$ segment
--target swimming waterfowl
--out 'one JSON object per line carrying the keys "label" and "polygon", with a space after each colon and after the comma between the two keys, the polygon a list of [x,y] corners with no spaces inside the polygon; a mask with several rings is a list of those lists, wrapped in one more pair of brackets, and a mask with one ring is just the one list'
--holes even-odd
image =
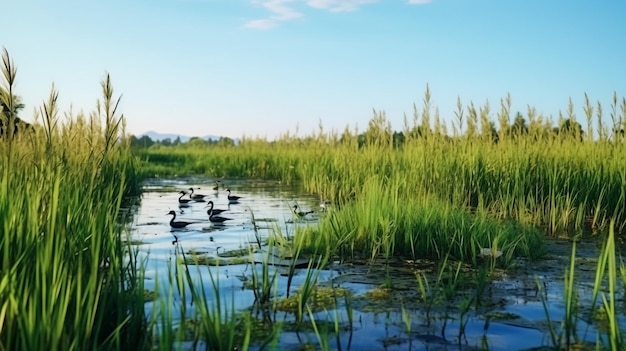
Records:
{"label": "swimming waterfowl", "polygon": [[173,216],[171,220],[170,219],[170,224],[171,228],[178,229],[184,228],[189,225],[191,224],[198,223],[196,222],[176,221],[175,222],[176,216],[176,212],[172,210],[168,212],[167,215],[171,215]]}
{"label": "swimming waterfowl", "polygon": [[212,189],[215,191],[218,191],[219,189],[219,185],[220,181],[218,180],[219,181],[215,181],[215,185]]}
{"label": "swimming waterfowl", "polygon": [[293,213],[297,215],[297,216],[301,218],[309,214],[314,213],[314,211],[308,211],[304,212],[302,211],[298,211],[298,205],[294,205],[293,208]]}
{"label": "swimming waterfowl", "polygon": [[204,208],[209,207],[209,210],[207,210],[207,214],[211,215],[211,213],[217,215],[228,210],[223,209],[216,209],[215,210],[213,201],[208,201],[207,206]]}
{"label": "swimming waterfowl", "polygon": [[190,192],[190,199],[195,200],[193,201],[199,202],[203,201],[203,200],[206,195],[198,194],[194,194],[194,190],[193,188],[189,188]]}
{"label": "swimming waterfowl", "polygon": [[209,220],[213,223],[222,223],[228,220],[232,220],[232,218],[228,218],[219,216],[213,211],[212,210],[208,211],[209,216]]}
{"label": "swimming waterfowl", "polygon": [[183,205],[187,204],[192,200],[190,199],[183,199],[183,195],[184,196],[188,193],[184,191],[180,191],[181,196],[180,196],[178,200],[179,204]]}
{"label": "swimming waterfowl", "polygon": [[232,195],[231,194],[231,190],[229,189],[227,189],[228,195],[227,197],[229,201],[229,203],[236,203],[243,197]]}

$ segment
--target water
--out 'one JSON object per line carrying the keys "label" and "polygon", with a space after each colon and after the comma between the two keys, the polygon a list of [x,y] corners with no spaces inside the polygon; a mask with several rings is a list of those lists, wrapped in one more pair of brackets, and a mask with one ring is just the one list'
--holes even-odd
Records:
{"label": "water", "polygon": [[[521,261],[519,269],[508,273],[488,285],[481,297],[485,301],[465,314],[465,329],[462,333],[458,298],[451,302],[451,312],[446,314],[442,307],[433,307],[427,317],[427,308],[419,295],[413,267],[397,263],[390,274],[395,289],[386,296],[371,299],[368,294],[380,287],[387,272],[385,265],[343,265],[335,262],[326,269],[317,271],[317,285],[348,289],[352,295],[347,305],[341,297],[336,309],[330,307],[314,314],[316,322],[330,321],[327,333],[331,349],[355,350],[521,350],[550,345],[549,325],[542,301],[543,297],[552,321],[560,321],[564,315],[563,271],[569,262],[569,243],[554,242],[550,252],[557,252],[550,260],[531,265]],[[214,180],[201,178],[182,178],[147,181],[141,203],[134,218],[132,240],[139,243],[139,258],[144,264],[146,273],[145,288],[167,292],[174,285],[169,278],[177,258],[175,252],[177,248],[188,254],[194,252],[212,257],[224,252],[257,247],[253,217],[262,243],[274,232],[287,237],[293,236],[298,226],[315,225],[322,214],[319,198],[305,194],[296,186],[288,186],[275,182],[223,180],[220,191],[213,192]],[[219,281],[219,297],[226,307],[233,303],[240,311],[254,306],[254,292],[246,287],[255,268],[260,275],[261,264],[236,264],[217,267],[204,265],[190,266],[195,280],[204,285],[210,300],[214,298],[210,276]],[[577,333],[580,338],[593,343],[596,339],[596,329],[585,321],[590,319],[588,309],[591,298],[597,248],[594,244],[580,244],[576,256],[586,259],[576,266],[581,313]],[[220,215],[232,219],[219,226],[209,222],[204,203],[191,203],[187,208],[178,205],[179,191],[191,187],[214,202],[217,209],[228,209]],[[307,329],[297,332],[284,327],[279,340],[281,350],[302,350],[304,345],[319,345],[317,337]],[[171,210],[177,211],[177,220],[197,222],[182,230],[171,230],[167,213]],[[277,275],[276,300],[286,296],[287,276]],[[306,280],[306,269],[298,269],[292,281],[292,292]],[[292,323],[295,317],[289,312],[278,312],[274,322]],[[294,218],[292,208],[295,203],[302,210],[315,210],[303,219]],[[173,304],[191,303],[189,291],[184,298],[172,292]],[[242,197],[238,204],[229,204],[225,187],[232,189],[232,194]],[[342,332],[337,339],[332,332],[336,320]],[[146,304],[146,312],[151,313],[158,300]],[[622,314],[618,322],[626,328],[626,320]],[[460,290],[460,298],[473,292]],[[537,289],[537,278],[542,286],[543,293]],[[259,261],[267,248],[256,255]],[[285,267],[278,267],[280,273],[285,273]],[[175,324],[181,317],[174,314]],[[190,304],[186,311],[194,311]],[[158,298],[165,300],[167,293]]]}

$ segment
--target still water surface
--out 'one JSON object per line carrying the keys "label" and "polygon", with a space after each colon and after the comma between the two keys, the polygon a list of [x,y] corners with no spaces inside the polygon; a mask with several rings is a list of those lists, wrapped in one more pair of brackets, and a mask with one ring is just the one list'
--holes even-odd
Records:
{"label": "still water surface", "polygon": [[[447,316],[435,313],[427,320],[424,305],[418,302],[416,277],[402,273],[392,274],[395,286],[408,287],[387,299],[376,301],[358,298],[381,285],[366,277],[378,274],[374,268],[353,267],[336,263],[319,272],[318,285],[348,288],[356,298],[349,309],[342,303],[338,309],[314,314],[317,321],[339,321],[342,331],[338,339],[329,331],[329,343],[332,349],[357,350],[521,350],[550,345],[546,316],[540,296],[547,299],[550,319],[559,321],[564,314],[562,270],[554,267],[566,267],[568,258],[566,249],[560,260],[546,263],[546,268],[507,275],[491,283],[487,291],[489,303],[483,308],[471,310],[466,317],[465,333],[459,333],[460,326],[458,313]],[[185,252],[195,250],[215,257],[219,253],[246,248],[255,242],[253,215],[260,235],[264,240],[275,231],[291,237],[299,226],[314,225],[322,215],[319,198],[304,193],[298,186],[284,185],[276,182],[223,180],[218,191],[212,190],[215,180],[202,178],[154,179],[145,183],[141,203],[134,217],[132,239],[139,242],[139,257],[144,263],[146,274],[145,286],[147,290],[169,291],[171,286],[169,275],[176,261],[175,252],[177,245]],[[254,291],[244,288],[245,282],[251,280],[253,269],[261,270],[260,265],[241,264],[218,267],[192,266],[191,271],[209,294],[214,290],[208,273],[218,280],[220,298],[228,307],[233,301],[237,309],[244,310],[254,305]],[[221,225],[209,222],[206,203],[193,202],[188,206],[178,206],[179,191],[191,188],[215,203],[215,208],[228,210],[220,215],[231,219]],[[279,342],[281,350],[301,350],[304,344],[319,345],[314,333],[282,331]],[[170,216],[166,215],[171,209],[177,212],[177,220],[197,222],[182,230],[172,231],[169,225]],[[596,341],[595,329],[581,320],[579,324],[579,337],[591,341]],[[591,293],[590,281],[583,281],[578,286],[583,304],[589,300]],[[279,298],[286,295],[287,281],[286,276],[278,275],[276,292]],[[292,283],[292,291],[306,279],[306,269],[297,270]],[[313,210],[304,220],[295,219],[291,208],[296,204],[304,211]],[[226,188],[230,188],[233,195],[242,196],[238,203],[229,204]],[[510,313],[516,317],[500,320],[488,318],[495,313]],[[591,256],[596,255],[596,248],[592,245],[578,250]],[[289,322],[295,317],[288,313],[279,313],[276,318]],[[191,302],[190,294],[185,300],[174,294],[175,303]],[[149,314],[157,303],[161,303],[157,300],[146,304],[146,310]],[[536,288],[537,279],[544,288],[544,295],[539,294]],[[352,312],[353,325],[349,327],[348,309]],[[193,311],[193,306],[188,306],[187,311]],[[620,325],[626,325],[622,317]]]}

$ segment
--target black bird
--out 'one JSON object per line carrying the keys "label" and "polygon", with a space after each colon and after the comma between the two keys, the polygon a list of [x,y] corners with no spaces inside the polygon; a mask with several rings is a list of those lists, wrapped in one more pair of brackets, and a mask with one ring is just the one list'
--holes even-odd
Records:
{"label": "black bird", "polygon": [[218,191],[219,189],[219,185],[220,181],[218,180],[219,181],[215,181],[215,186],[213,188],[214,191]]}
{"label": "black bird", "polygon": [[170,224],[171,228],[175,229],[179,229],[184,228],[189,225],[191,224],[198,223],[196,222],[176,221],[175,222],[176,216],[176,212],[172,210],[168,212],[167,215],[171,215],[173,216],[171,220],[170,219]]}
{"label": "black bird", "polygon": [[229,203],[233,204],[238,202],[242,197],[233,195],[231,195],[231,190],[229,189],[227,189],[228,195],[227,197],[229,201]]}
{"label": "black bird", "polygon": [[178,200],[179,204],[183,205],[187,205],[191,200],[192,199],[183,199],[183,195],[184,196],[188,193],[184,191],[180,191],[181,196],[180,196]]}
{"label": "black bird", "polygon": [[208,211],[207,209],[207,214],[211,215],[212,212],[215,215],[219,215],[219,214],[224,212],[228,210],[222,209],[216,209],[215,210],[213,201],[208,201],[207,206],[204,207],[209,207]]}
{"label": "black bird", "polygon": [[228,218],[219,216],[213,211],[208,211],[209,216],[209,220],[213,223],[220,223],[220,224],[228,220],[232,220],[232,218]]}
{"label": "black bird", "polygon": [[194,190],[193,188],[189,188],[190,192],[191,191],[190,195],[190,199],[194,200],[195,201],[200,202],[204,201],[204,197],[207,195],[195,194],[194,195]]}
{"label": "black bird", "polygon": [[298,211],[298,205],[294,205],[293,208],[293,213],[299,217],[301,218],[309,214],[314,213],[314,211],[308,211],[304,212],[302,211]]}

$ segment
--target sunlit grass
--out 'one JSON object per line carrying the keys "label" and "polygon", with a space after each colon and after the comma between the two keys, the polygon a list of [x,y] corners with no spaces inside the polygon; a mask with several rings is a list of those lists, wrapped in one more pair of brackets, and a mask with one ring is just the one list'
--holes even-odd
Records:
{"label": "sunlit grass", "polygon": [[447,256],[476,264],[482,258],[482,249],[492,249],[503,252],[500,262],[505,265],[518,256],[533,258],[541,257],[543,248],[543,234],[536,229],[518,224],[509,220],[500,220],[492,218],[483,212],[472,214],[462,209],[436,199],[429,195],[409,196],[398,191],[397,183],[389,185],[379,184],[377,180],[372,180],[365,188],[359,201],[350,202],[323,217],[317,227],[312,227],[302,231],[295,239],[310,250],[322,250],[322,248],[332,248],[332,253],[344,259],[400,256],[414,259],[421,258],[442,259]]}
{"label": "sunlit grass", "polygon": [[[358,136],[348,129],[342,135],[332,132],[297,138],[286,135],[272,142],[244,138],[238,146],[220,146],[205,144],[198,140],[193,143],[170,146],[155,145],[138,151],[144,161],[143,170],[149,175],[202,174],[213,177],[252,178],[276,179],[286,183],[300,182],[304,189],[336,204],[342,204],[360,196],[373,176],[385,184],[393,184],[400,195],[419,196],[426,194],[455,206],[488,213],[492,217],[513,220],[540,228],[553,236],[572,235],[578,232],[599,232],[606,229],[611,215],[616,217],[616,232],[622,233],[626,217],[624,210],[626,172],[625,143],[618,133],[610,139],[581,141],[562,132],[558,134],[543,124],[515,137],[502,135],[497,143],[478,135],[446,136],[435,132],[422,137],[410,135],[399,146],[391,143],[392,132],[385,119],[375,116],[366,131]],[[405,129],[414,130],[416,125]]]}
{"label": "sunlit grass", "polygon": [[[0,270],[0,350],[84,350],[130,348],[140,349],[149,346],[149,333],[144,314],[144,299],[143,276],[136,258],[136,250],[126,243],[128,235],[120,222],[119,210],[127,195],[137,193],[136,165],[123,131],[123,118],[117,111],[111,82],[108,76],[101,82],[103,97],[96,110],[89,116],[68,114],[65,120],[59,119],[56,102],[58,93],[53,87],[49,98],[40,109],[37,121],[31,131],[22,129],[15,136],[5,132],[0,141]],[[11,92],[15,80],[12,62],[5,51],[3,55],[5,84],[2,88]],[[14,119],[14,114],[3,114],[1,118]]]}
{"label": "sunlit grass", "polygon": [[[626,227],[626,148],[623,136],[626,104],[614,97],[611,115],[616,131],[607,130],[598,104],[596,132],[592,127],[593,110],[586,101],[585,112],[590,124],[585,135],[572,126],[574,119],[561,119],[556,131],[550,122],[528,108],[528,128],[510,121],[510,103],[503,99],[499,134],[490,127],[489,106],[459,105],[458,125],[448,126],[430,112],[430,92],[424,98],[425,109],[396,134],[383,112],[376,112],[363,133],[348,128],[342,133],[323,131],[301,138],[286,134],[274,141],[244,138],[239,145],[222,144],[210,145],[197,140],[174,146],[156,145],[148,149],[136,149],[140,163],[131,152],[108,75],[102,82],[103,97],[91,115],[68,113],[60,119],[57,103],[58,92],[54,89],[38,111],[32,131],[4,134],[0,141],[0,294],[0,349],[59,349],[63,350],[176,348],[191,336],[195,346],[204,341],[210,349],[247,349],[251,341],[251,315],[237,313],[234,304],[227,306],[219,296],[219,283],[209,272],[211,290],[193,279],[191,263],[223,265],[223,261],[181,255],[181,260],[170,273],[169,291],[155,291],[155,309],[148,322],[144,316],[145,293],[142,270],[121,220],[120,208],[130,196],[138,194],[142,177],[202,174],[216,178],[261,178],[301,184],[304,190],[330,202],[329,210],[320,217],[319,225],[299,228],[293,239],[276,237],[268,246],[289,245],[293,253],[286,293],[299,329],[308,317],[322,349],[329,349],[328,334],[334,332],[339,343],[338,310],[332,328],[316,323],[313,311],[337,305],[337,297],[344,298],[352,330],[350,295],[332,287],[325,301],[319,295],[317,268],[338,257],[339,261],[388,259],[395,256],[438,261],[440,265],[433,281],[418,273],[415,285],[428,317],[434,304],[444,304],[449,315],[457,304],[461,325],[459,340],[473,304],[478,305],[489,278],[497,266],[510,267],[518,257],[539,258],[544,254],[544,235],[578,237],[582,234],[607,234],[607,240],[600,257],[593,295],[606,325],[606,341],[597,346],[617,350],[624,347],[616,303],[620,276],[624,287],[625,267],[617,264],[615,241]],[[565,284],[565,315],[562,332],[550,329],[554,346],[577,341],[576,328],[580,312],[575,290],[574,251]],[[279,309],[276,275],[266,256],[252,279],[258,309]],[[3,58],[5,84],[1,102],[11,110],[18,105],[14,97],[15,68],[5,51]],[[475,294],[456,302],[459,286],[468,279],[460,262],[470,263],[480,274]],[[304,282],[292,297],[288,297],[297,258],[311,258]],[[281,326],[276,324],[263,344],[276,346]],[[5,130],[10,130],[16,114],[2,112]],[[194,318],[187,317],[187,292],[192,296]],[[410,318],[402,311],[407,334],[411,329]],[[391,294],[394,281],[388,280],[384,292]],[[175,296],[183,301],[174,305]]]}
{"label": "sunlit grass", "polygon": [[[587,99],[584,108],[589,125],[585,131],[576,127],[572,103],[567,108],[567,118],[560,115],[556,125],[529,106],[524,119],[510,120],[510,96],[500,102],[502,109],[496,113],[499,131],[490,120],[489,106],[458,105],[457,121],[447,126],[430,108],[430,97],[427,91],[423,113],[415,112],[412,123],[406,120],[402,133],[393,132],[384,112],[375,112],[364,132],[347,129],[342,133],[323,131],[304,137],[295,137],[287,133],[273,141],[245,138],[238,145],[208,144],[199,139],[173,146],[156,145],[136,151],[141,155],[143,175],[168,176],[200,174],[214,178],[263,178],[301,185],[304,191],[318,195],[329,209],[319,215],[319,225],[297,228],[292,246],[299,256],[322,253],[329,259],[345,262],[351,260],[376,262],[394,257],[432,260],[439,263],[434,279],[418,273],[415,288],[422,300],[427,323],[431,322],[430,311],[437,305],[445,307],[447,317],[460,319],[459,340],[465,331],[464,326],[481,303],[497,268],[515,267],[518,257],[537,259],[545,254],[545,237],[581,238],[589,235],[604,236],[611,230],[614,236],[621,236],[626,228],[626,146],[622,131],[626,123],[626,101],[615,96],[610,107],[613,131],[603,124],[601,105],[594,110]],[[558,330],[547,315],[550,335],[554,346],[578,345],[576,330],[581,314],[575,289],[577,277],[573,257],[565,281],[565,317]],[[607,311],[608,341],[597,348],[623,347],[613,304],[617,293],[614,280],[607,294],[602,295],[602,310]],[[298,325],[308,315],[314,323],[308,302],[314,280],[309,276],[293,302]],[[458,300],[460,285],[477,278],[475,289]],[[328,347],[327,330],[315,329],[320,347]],[[258,277],[257,285],[272,284],[271,274],[264,273]],[[605,260],[615,277],[626,269],[611,266],[610,258]],[[475,268],[470,274],[460,269],[463,261]],[[594,284],[599,292],[603,283],[601,279]],[[273,300],[267,288],[264,301]],[[597,120],[597,130],[592,129],[594,113]],[[454,267],[448,267],[447,262],[455,262]]]}

